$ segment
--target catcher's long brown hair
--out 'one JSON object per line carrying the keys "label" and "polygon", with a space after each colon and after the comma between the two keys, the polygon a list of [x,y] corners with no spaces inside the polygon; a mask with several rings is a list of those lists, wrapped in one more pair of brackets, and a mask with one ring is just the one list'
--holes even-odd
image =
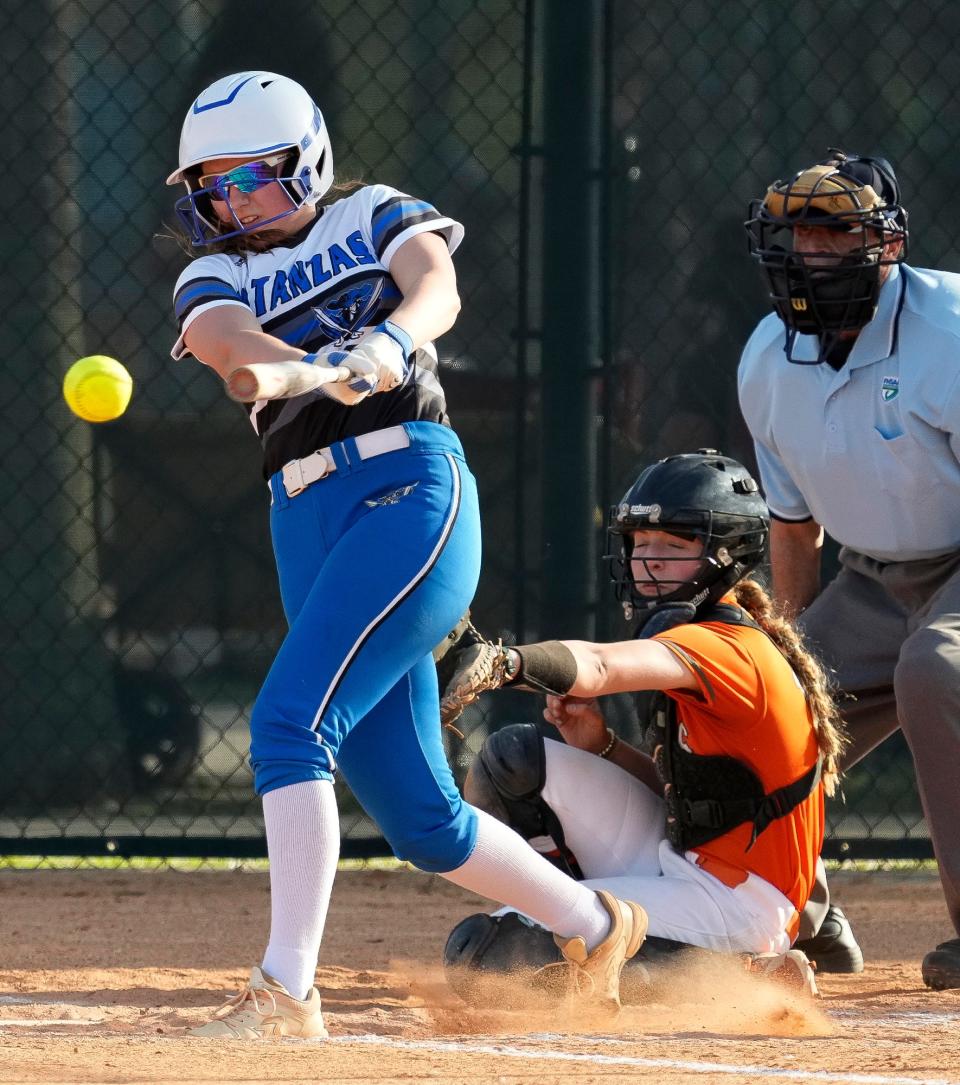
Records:
{"label": "catcher's long brown hair", "polygon": [[849,742],[833,696],[828,678],[816,658],[807,650],[796,627],[778,612],[772,599],[758,582],[750,578],[744,578],[731,589],[737,603],[746,610],[780,650],[792,667],[805,693],[810,708],[819,749],[823,757],[823,779],[827,795],[834,795],[840,774],[839,758]]}

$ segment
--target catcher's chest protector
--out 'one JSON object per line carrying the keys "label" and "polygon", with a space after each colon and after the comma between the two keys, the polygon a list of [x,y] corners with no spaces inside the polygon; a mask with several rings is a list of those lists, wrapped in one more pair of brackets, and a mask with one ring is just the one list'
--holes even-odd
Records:
{"label": "catcher's chest protector", "polygon": [[[683,748],[680,742],[676,702],[661,691],[645,696],[638,706],[645,725],[645,747],[654,746],[653,756],[658,775],[663,783],[666,808],[666,835],[672,846],[681,853],[717,838],[746,822],[753,823],[753,832],[746,851],[772,821],[787,814],[808,797],[819,783],[822,765],[821,759],[799,779],[768,794],[752,769],[736,758],[726,755],[700,755]],[[725,604],[717,604],[698,617],[699,621],[723,622],[760,628],[742,609]]]}

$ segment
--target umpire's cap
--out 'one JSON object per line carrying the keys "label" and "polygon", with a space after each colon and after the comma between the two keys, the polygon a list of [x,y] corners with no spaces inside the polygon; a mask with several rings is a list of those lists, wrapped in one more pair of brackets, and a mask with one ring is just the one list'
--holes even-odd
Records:
{"label": "umpire's cap", "polygon": [[850,230],[866,224],[888,229],[894,224],[906,233],[906,216],[902,207],[900,187],[893,168],[886,158],[848,154],[837,149],[831,149],[827,158],[799,172],[789,181],[779,180],[770,185],[762,202],[762,212],[765,217],[795,224],[799,221],[840,229]]}

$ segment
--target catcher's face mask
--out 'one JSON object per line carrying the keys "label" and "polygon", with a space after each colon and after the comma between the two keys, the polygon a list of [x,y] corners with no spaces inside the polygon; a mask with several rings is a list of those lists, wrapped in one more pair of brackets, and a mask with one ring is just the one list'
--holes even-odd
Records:
{"label": "catcher's face mask", "polygon": [[[887,267],[902,261],[906,255],[907,213],[899,204],[899,188],[890,165],[882,159],[849,157],[836,150],[827,161],[800,172],[790,182],[776,181],[762,200],[751,202],[747,227],[751,253],[760,265],[773,306],[787,329],[787,359],[802,365],[822,363],[837,340],[853,336],[873,319]],[[814,363],[805,363],[794,357],[793,348],[797,334],[819,335],[820,349]]]}
{"label": "catcher's face mask", "polygon": [[723,594],[718,585],[725,572],[734,570],[735,560],[728,549],[713,536],[714,516],[707,512],[701,517],[702,527],[685,522],[657,525],[656,529],[633,525],[625,531],[616,529],[617,510],[612,510],[612,522],[608,536],[610,550],[607,555],[617,595],[629,620],[636,613],[655,608],[665,603],[690,602],[697,606],[716,595]]}
{"label": "catcher's face mask", "polygon": [[693,531],[674,533],[669,530],[642,529],[624,537],[624,552],[630,550],[629,560],[624,562],[624,572],[631,576],[633,593],[642,598],[662,602],[697,577],[703,567],[704,538]]}

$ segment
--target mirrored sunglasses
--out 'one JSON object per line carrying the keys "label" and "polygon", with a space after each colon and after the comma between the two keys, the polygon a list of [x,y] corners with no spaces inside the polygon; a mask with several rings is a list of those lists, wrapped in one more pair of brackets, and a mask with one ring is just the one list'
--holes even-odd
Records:
{"label": "mirrored sunglasses", "polygon": [[201,176],[199,183],[200,189],[213,189],[220,200],[226,201],[228,191],[233,187],[245,194],[254,192],[277,180],[279,175],[277,167],[288,159],[288,155],[284,153],[245,163],[222,174],[210,174]]}

